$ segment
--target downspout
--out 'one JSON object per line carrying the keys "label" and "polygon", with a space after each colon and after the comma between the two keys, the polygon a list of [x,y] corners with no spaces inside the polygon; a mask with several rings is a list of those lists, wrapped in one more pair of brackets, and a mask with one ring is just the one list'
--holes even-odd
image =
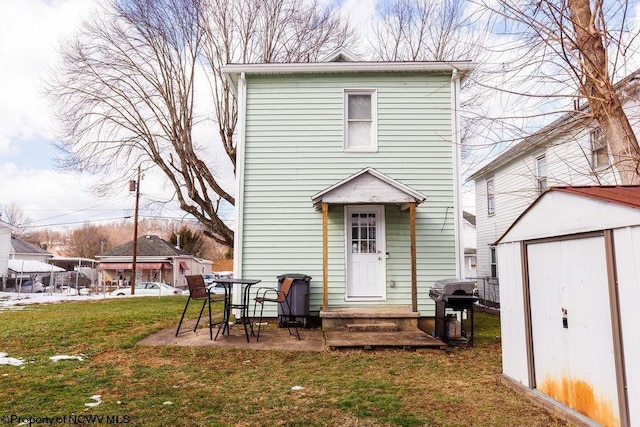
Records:
{"label": "downspout", "polygon": [[245,73],[240,73],[238,81],[237,95],[238,109],[238,120],[237,124],[238,130],[238,138],[236,156],[236,189],[235,220],[236,228],[234,234],[234,277],[242,277],[243,219],[244,174],[245,138],[246,114],[246,84]]}
{"label": "downspout", "polygon": [[[237,99],[238,105],[238,138],[236,156],[236,191],[235,220],[236,228],[234,234],[234,268],[233,273],[235,278],[241,278],[243,274],[243,216],[244,181],[245,151],[246,108],[246,82],[245,73],[243,72],[239,75]],[[233,298],[235,302],[241,300],[241,291],[240,286],[234,286],[234,293]],[[240,314],[238,309],[234,314],[237,318]]]}
{"label": "downspout", "polygon": [[459,94],[460,90],[460,82],[462,77],[455,68],[452,73],[451,84],[452,82],[452,110],[453,132],[452,138],[453,148],[453,157],[454,211],[454,227],[456,275],[460,278],[464,278],[464,246],[463,215],[460,180],[461,168],[461,151],[460,118],[459,114],[460,106]]}

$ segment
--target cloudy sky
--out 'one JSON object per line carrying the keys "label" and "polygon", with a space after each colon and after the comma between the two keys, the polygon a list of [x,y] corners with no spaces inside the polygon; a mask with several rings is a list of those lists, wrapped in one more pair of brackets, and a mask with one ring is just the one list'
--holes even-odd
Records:
{"label": "cloudy sky", "polygon": [[[0,0],[0,205],[19,204],[37,227],[75,226],[100,219],[117,219],[132,215],[135,197],[124,188],[120,194],[106,198],[95,198],[89,191],[92,181],[92,176],[78,176],[57,169],[55,160],[59,155],[53,143],[55,136],[54,122],[49,105],[43,94],[43,79],[57,63],[59,43],[77,28],[82,19],[89,16],[101,0]],[[376,0],[321,0],[328,3],[338,2],[353,25],[358,26],[364,31],[371,29],[371,22],[375,13]],[[174,207],[171,206],[142,213],[143,215],[181,218],[184,214]],[[151,177],[146,177],[141,186],[143,194],[152,195],[154,187],[162,187]],[[473,188],[467,190],[464,207],[473,211]],[[639,9],[640,5],[636,3],[634,9]]]}
{"label": "cloudy sky", "polygon": [[43,93],[42,79],[56,62],[59,40],[75,28],[83,16],[87,16],[95,5],[96,0],[26,0],[12,1],[2,0],[0,6],[0,109],[0,204],[18,203],[33,220],[33,225],[76,223],[80,221],[129,215],[133,206],[132,199],[125,193],[117,199],[104,200],[91,197],[88,191],[90,177],[81,177],[58,171],[54,160],[59,155],[52,142],[54,138],[53,117]]}
{"label": "cloudy sky", "polygon": [[[58,58],[57,52],[60,42],[77,28],[82,19],[89,16],[101,0],[0,0],[0,106],[0,205],[19,204],[37,229],[50,225],[54,227],[67,226],[74,227],[86,221],[93,221],[103,218],[116,219],[132,215],[135,197],[125,189],[121,194],[104,198],[93,197],[90,191],[92,176],[78,176],[58,169],[55,160],[60,155],[54,145],[55,131],[53,116],[43,92],[43,80],[55,65]],[[367,21],[374,10],[374,0],[347,0],[342,3],[346,11],[357,10],[353,15],[356,20]],[[183,213],[170,207],[147,212],[151,215],[182,218]],[[153,185],[142,180],[142,193],[147,193]]]}

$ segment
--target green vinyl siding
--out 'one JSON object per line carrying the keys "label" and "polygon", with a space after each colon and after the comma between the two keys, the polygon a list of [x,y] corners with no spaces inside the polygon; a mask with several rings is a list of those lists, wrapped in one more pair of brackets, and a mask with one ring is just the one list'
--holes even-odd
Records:
{"label": "green vinyl siding", "polygon": [[[303,273],[312,276],[310,310],[317,313],[322,303],[322,213],[313,208],[310,197],[367,167],[372,167],[429,197],[416,211],[419,309],[423,315],[434,315],[428,290],[435,280],[455,276],[453,185],[451,89],[450,76],[444,74],[380,73],[358,74],[342,74],[247,76],[245,141],[242,276],[262,279],[264,285],[277,283],[276,276],[285,273]],[[387,266],[387,304],[410,305],[411,299],[409,213],[394,204],[385,207]],[[343,102],[345,89],[376,89],[378,152],[356,153],[343,151]],[[329,305],[345,305],[344,205],[331,205],[329,211]]]}

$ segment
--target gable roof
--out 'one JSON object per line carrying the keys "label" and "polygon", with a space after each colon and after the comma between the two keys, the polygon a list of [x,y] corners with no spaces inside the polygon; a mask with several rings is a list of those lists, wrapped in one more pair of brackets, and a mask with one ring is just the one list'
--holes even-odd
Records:
{"label": "gable roof", "polygon": [[[136,256],[142,256],[156,257],[160,256],[164,257],[187,256],[192,256],[192,255],[182,250],[176,248],[175,246],[156,235],[145,235],[137,239]],[[114,256],[124,256],[131,257],[133,252],[133,240],[124,244],[98,255],[96,258]]]}
{"label": "gable roof", "polygon": [[11,245],[13,249],[13,253],[18,254],[36,254],[45,255],[53,257],[53,254],[43,249],[38,246],[25,241],[18,238],[14,236],[11,236]]}
{"label": "gable roof", "polygon": [[[494,244],[544,237],[549,235],[550,230],[564,234],[569,234],[614,228],[636,224],[640,224],[640,185],[630,185],[628,186],[570,186],[552,187],[537,198],[507,229]],[[570,199],[565,198],[568,194]],[[528,218],[533,215],[534,219]]]}
{"label": "gable roof", "polygon": [[[534,149],[548,145],[550,139],[557,135],[567,131],[577,124],[591,118],[585,113],[589,111],[588,103],[584,102],[574,111],[570,111],[534,133],[524,138],[519,142],[501,153],[493,160],[473,173],[466,181],[473,181],[492,172],[516,158]],[[640,70],[637,70],[614,85],[614,89],[624,96],[629,96],[630,93],[638,89],[640,80]]]}
{"label": "gable roof", "polygon": [[319,62],[363,62],[363,59],[357,55],[347,49],[343,47],[333,52],[320,60]]}
{"label": "gable roof", "polygon": [[322,202],[342,204],[373,203],[394,203],[403,206],[411,202],[419,204],[425,201],[427,197],[421,193],[416,191],[396,180],[382,173],[371,167],[367,167],[312,196],[312,201],[315,208],[319,209]]}

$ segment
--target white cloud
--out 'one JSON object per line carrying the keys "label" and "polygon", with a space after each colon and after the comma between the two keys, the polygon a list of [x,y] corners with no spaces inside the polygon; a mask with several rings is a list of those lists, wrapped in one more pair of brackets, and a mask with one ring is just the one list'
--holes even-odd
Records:
{"label": "white cloud", "polygon": [[42,93],[41,78],[55,61],[59,40],[77,26],[83,16],[87,16],[90,10],[97,4],[97,0],[22,0],[0,2],[0,56],[2,63],[0,76],[0,154],[7,154],[10,149],[15,150],[21,138],[48,138],[51,134],[51,117],[48,105]]}

